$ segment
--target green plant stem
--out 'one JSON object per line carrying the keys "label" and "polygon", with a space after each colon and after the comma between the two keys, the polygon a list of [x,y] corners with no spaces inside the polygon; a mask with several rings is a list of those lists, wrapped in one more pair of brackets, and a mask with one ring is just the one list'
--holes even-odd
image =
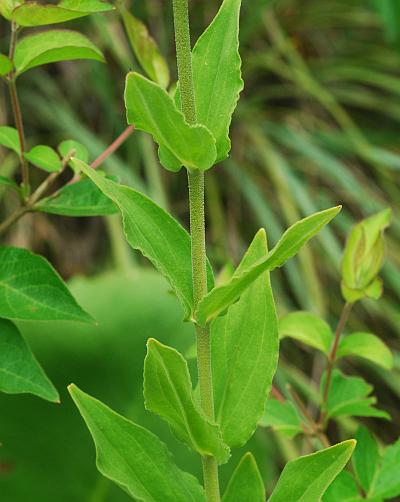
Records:
{"label": "green plant stem", "polygon": [[318,422],[321,426],[325,419],[326,413],[325,409],[327,401],[332,378],[332,374],[336,361],[337,352],[341,335],[348,320],[351,311],[354,303],[347,302],[344,306],[336,329],[334,340],[330,353],[328,357],[328,363],[326,371],[326,379],[323,394],[321,405],[321,410],[320,417]]}
{"label": "green plant stem", "polygon": [[[189,200],[190,210],[190,223],[192,250],[192,269],[194,309],[207,291],[207,281],[205,235],[204,185],[204,172],[196,170],[188,171]],[[173,0],[173,4],[176,50],[178,73],[182,106],[182,111],[188,123],[196,123],[195,99],[192,69],[188,0]],[[196,326],[197,352],[197,360],[201,405],[205,413],[210,420],[214,420],[214,411],[211,354],[210,333],[208,326],[204,327]],[[218,465],[215,458],[210,456],[202,457],[204,484],[207,502],[219,502],[220,498],[218,474]]]}

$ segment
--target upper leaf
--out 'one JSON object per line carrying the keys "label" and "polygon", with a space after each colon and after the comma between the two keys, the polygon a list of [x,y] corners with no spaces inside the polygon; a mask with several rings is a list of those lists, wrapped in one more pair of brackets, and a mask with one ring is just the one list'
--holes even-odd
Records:
{"label": "upper leaf", "polygon": [[329,325],[322,319],[313,313],[309,312],[298,311],[298,312],[289,313],[280,320],[279,327],[279,334],[281,338],[286,337],[292,338],[321,351],[326,354],[328,354],[333,340],[333,336]]}
{"label": "upper leaf", "polygon": [[[230,447],[239,447],[246,443],[256,429],[257,423],[263,413],[265,404],[277,366],[279,345],[276,311],[268,272],[263,272],[243,294],[238,302],[230,307],[226,316],[215,319],[211,326],[212,362],[216,419],[221,428],[224,440]],[[238,268],[238,273],[254,263],[268,252],[265,230],[261,229],[256,235]]]}
{"label": "upper leaf", "polygon": [[147,409],[159,415],[167,421],[178,438],[202,456],[213,455],[221,463],[226,462],[230,455],[229,449],[222,443],[222,436],[218,426],[209,421],[194,400],[192,390],[192,385],[186,361],[179,352],[153,339],[149,339],[147,346],[147,354],[145,359],[144,378],[144,389],[145,405]]}
{"label": "upper leaf", "polygon": [[259,423],[260,426],[271,427],[275,430],[281,432],[291,438],[303,432],[302,421],[296,406],[289,400],[283,402],[272,398],[267,400],[264,413]]}
{"label": "upper leaf", "polygon": [[225,310],[230,305],[237,300],[246,288],[265,271],[274,269],[283,265],[289,258],[293,257],[306,242],[315,235],[328,223],[337,215],[341,208],[341,205],[333,208],[323,211],[314,214],[297,222],[286,231],[272,250],[264,257],[244,270],[236,271],[231,280],[226,284],[213,289],[209,294],[205,296],[199,304],[196,314],[197,321],[201,324],[205,324]]}
{"label": "upper leaf", "polygon": [[189,169],[198,169],[205,170],[211,168],[216,158],[215,140],[210,132],[202,125],[189,125],[185,120],[183,115],[176,107],[168,93],[158,85],[135,72],[127,74],[125,93],[125,104],[127,112],[127,120],[129,124],[134,124],[136,128],[150,133],[158,144],[164,147],[178,159],[180,164],[174,170],[179,170],[182,164]]}
{"label": "upper leaf", "polygon": [[109,11],[114,9],[113,5],[100,0],[62,0],[58,5],[50,4],[43,4],[33,1],[24,3],[13,11],[12,19],[20,26],[29,27],[47,25],[60,23],[86,16],[93,13]]}
{"label": "upper leaf", "polygon": [[[191,313],[193,302],[193,296],[191,254],[191,243],[189,234],[176,220],[146,196],[126,186],[121,185],[105,178],[81,161],[74,159],[73,164],[82,171],[96,184],[99,189],[117,205],[122,214],[125,234],[128,242],[132,247],[141,251],[143,255],[150,259],[156,268],[167,277],[183,306],[188,317]],[[209,287],[213,286],[212,268],[208,267],[208,283]]]}
{"label": "upper leaf", "polygon": [[300,457],[287,463],[268,502],[319,502],[322,496],[328,487],[345,466],[350,458],[356,443],[354,440],[348,440],[328,448],[306,456]]}
{"label": "upper leaf", "polygon": [[135,17],[127,10],[123,9],[121,13],[125,28],[130,42],[135,55],[140,64],[150,78],[157,83],[163,88],[167,88],[169,83],[170,78],[168,65],[162,56],[155,41],[150,35],[147,28],[144,23]]}
{"label": "upper leaf", "polygon": [[50,30],[43,32],[34,34],[25,37],[18,42],[16,46],[14,61],[18,76],[19,75],[32,68],[42,65],[55,62],[80,59],[91,59],[104,62],[104,58],[101,51],[86,37],[80,33],[68,30]]}
{"label": "upper leaf", "polygon": [[18,320],[28,319],[33,320],[74,320],[84,322],[92,322],[93,320],[76,302],[62,280],[52,266],[42,257],[21,248],[1,246],[0,251],[0,317]]}
{"label": "upper leaf", "polygon": [[11,61],[6,55],[2,54],[0,54],[0,76],[3,76],[9,73],[13,68],[13,66]]}
{"label": "upper leaf", "polygon": [[25,154],[25,158],[34,165],[48,172],[53,172],[58,171],[62,168],[61,160],[57,152],[50,147],[43,145],[38,145]]}
{"label": "upper leaf", "polygon": [[172,457],[165,444],[149,431],[135,424],[116,413],[99,401],[81,391],[74,385],[70,385],[69,391],[83,418],[93,438],[96,448],[96,460],[99,471],[122,488],[135,500],[149,502],[171,501],[182,502],[205,502],[204,493],[196,478],[189,474],[180,470],[173,461]]}
{"label": "upper leaf", "polygon": [[368,495],[375,480],[380,460],[380,456],[377,443],[375,439],[364,426],[360,426],[356,434],[357,445],[352,459],[355,473],[359,481],[361,486]]}
{"label": "upper leaf", "polygon": [[48,213],[67,216],[79,217],[96,216],[112,214],[119,211],[117,206],[107,197],[103,193],[91,180],[84,179],[70,185],[66,185],[59,190],[55,195],[42,199],[39,203],[35,205],[35,209]]}
{"label": "upper leaf", "polygon": [[242,458],[231,477],[225,492],[222,498],[222,502],[242,502],[246,501],[257,502],[265,502],[265,488],[255,460],[251,453],[246,453]]}
{"label": "upper leaf", "polygon": [[13,323],[5,319],[0,319],[0,391],[11,394],[30,393],[52,402],[59,402],[58,392],[47,377],[35,358],[26,342],[17,328]]}
{"label": "upper leaf", "polygon": [[7,126],[0,126],[0,145],[15,151],[19,156],[21,151],[20,148],[20,143],[17,129]]}
{"label": "upper leaf", "polygon": [[343,337],[340,342],[337,353],[337,358],[349,356],[361,357],[370,361],[388,370],[390,370],[393,366],[393,356],[389,348],[375,335],[369,333],[357,332]]}

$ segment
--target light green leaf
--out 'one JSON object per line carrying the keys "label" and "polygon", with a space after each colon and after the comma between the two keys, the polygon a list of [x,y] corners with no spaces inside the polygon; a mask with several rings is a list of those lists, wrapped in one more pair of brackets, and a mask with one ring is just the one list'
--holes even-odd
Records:
{"label": "light green leaf", "polygon": [[[332,374],[332,378],[327,401],[327,418],[332,418],[342,416],[356,416],[373,417],[390,419],[390,416],[384,411],[374,408],[376,401],[376,397],[369,397],[374,388],[360,377],[345,376],[338,370],[334,370]],[[321,389],[324,389],[325,383],[325,373],[321,381]]]}
{"label": "light green leaf", "polygon": [[13,10],[24,2],[24,0],[0,0],[0,14],[8,20],[11,21],[12,17]]}
{"label": "light green leaf", "polygon": [[183,165],[189,169],[198,169],[205,170],[211,168],[216,158],[215,140],[210,132],[202,125],[189,125],[185,120],[182,113],[176,108],[174,103],[166,91],[156,84],[137,73],[132,72],[127,75],[125,93],[125,104],[127,111],[127,120],[129,124],[134,124],[136,128],[150,133],[159,146],[166,147],[179,161]]}
{"label": "light green leaf", "polygon": [[389,348],[376,336],[369,333],[357,332],[343,337],[340,342],[337,353],[337,358],[352,356],[361,357],[375,363],[385,369],[390,370],[393,366],[393,356]]}
{"label": "light green leaf", "polygon": [[300,457],[287,463],[268,502],[319,502],[328,487],[345,466],[350,458],[356,443],[354,440],[348,440],[328,448],[306,456]]}
{"label": "light green leaf", "polygon": [[387,209],[363,220],[352,228],[347,240],[344,252],[342,264],[342,293],[347,302],[354,302],[366,295],[369,289],[369,295],[373,297],[379,296],[380,290],[379,283],[374,282],[383,264],[385,252],[384,245],[383,233],[390,223],[391,215],[391,210]]}
{"label": "light green leaf", "polygon": [[50,147],[43,145],[38,145],[25,154],[25,158],[30,162],[37,167],[42,169],[48,172],[53,172],[58,171],[62,168],[61,160],[59,156],[55,150]]}
{"label": "light green leaf", "polygon": [[53,214],[76,217],[98,216],[112,214],[118,212],[117,206],[107,197],[100,190],[91,180],[84,179],[75,183],[63,187],[53,196],[42,199],[34,208],[40,211]]}
{"label": "light green leaf", "polygon": [[289,337],[301,342],[321,351],[326,354],[328,354],[333,340],[333,335],[329,326],[325,321],[316,315],[310,312],[299,311],[297,312],[290,313],[282,318],[279,323],[279,332],[280,338]]}
{"label": "light green leaf", "polygon": [[197,321],[201,324],[205,324],[225,310],[230,305],[236,301],[247,287],[264,272],[268,270],[272,270],[283,265],[289,258],[293,257],[306,242],[315,235],[338,214],[342,206],[338,206],[333,208],[323,211],[314,214],[297,222],[286,231],[273,249],[263,258],[245,270],[240,270],[240,273],[236,272],[228,283],[214,289],[203,298],[198,307],[196,314]]}
{"label": "light green leaf", "polygon": [[241,4],[241,0],[224,0],[216,16],[198,40],[193,50],[193,74],[195,89],[197,121],[207,127],[215,137],[217,150],[217,162],[226,158],[230,150],[229,129],[232,116],[239,98],[239,94],[243,88],[243,81],[241,77],[241,61],[239,53],[239,16]]}
{"label": "light green leaf", "polygon": [[369,493],[374,482],[378,468],[378,465],[380,461],[380,456],[377,443],[374,437],[371,435],[366,427],[360,425],[355,437],[357,444],[352,460],[355,473],[359,482],[365,493]]}
{"label": "light green leaf", "polygon": [[76,302],[55,270],[44,258],[21,248],[0,246],[0,317],[17,320],[27,319],[32,320],[74,320],[84,322],[92,322],[93,320]]}
{"label": "light green leaf", "polygon": [[[118,206],[122,214],[125,234],[128,242],[134,249],[139,249],[169,281],[181,302],[188,317],[191,313],[193,302],[193,296],[191,254],[191,245],[190,236],[176,220],[146,196],[126,186],[121,185],[105,178],[81,161],[74,159],[73,164],[77,169],[81,170],[96,184],[98,188]],[[213,278],[211,267],[208,266],[208,284],[210,289],[213,285]]]}
{"label": "light green leaf", "polygon": [[161,54],[155,41],[150,35],[147,28],[143,22],[135,17],[128,11],[128,10],[123,9],[121,13],[125,28],[131,45],[135,55],[140,64],[150,78],[159,84],[164,89],[168,87],[170,78],[168,65]]}
{"label": "light green leaf", "polygon": [[20,192],[20,188],[18,184],[13,180],[9,178],[2,176],[0,176],[0,185],[12,188],[18,192]]}
{"label": "light green leaf", "polygon": [[393,499],[398,496],[400,496],[400,478],[399,474],[400,470],[400,438],[395,443],[387,447],[386,448],[383,454],[377,480],[371,495],[385,499]]}
{"label": "light green leaf", "polygon": [[[355,500],[359,499],[359,494],[357,485],[351,473],[347,471],[342,471],[336,478],[328,488],[325,494],[322,499],[323,502],[355,502]],[[357,450],[358,444],[357,444],[355,452]]]}
{"label": "light green leaf", "polygon": [[13,323],[5,319],[0,319],[0,391],[10,394],[31,393],[51,402],[59,402],[59,397],[57,391],[52,384],[35,358],[26,342],[17,328]]}
{"label": "light green leaf", "polygon": [[34,34],[25,37],[18,42],[16,48],[14,61],[18,76],[19,75],[34,67],[50,63],[70,60],[83,59],[90,59],[104,62],[104,58],[100,50],[87,38],[83,35],[77,32],[66,30],[51,30]]}
{"label": "light green leaf", "polygon": [[255,460],[251,453],[246,453],[243,457],[233,473],[225,492],[222,498],[222,502],[265,502],[265,488]]}
{"label": "light green leaf", "polygon": [[226,462],[230,455],[229,448],[223,444],[221,433],[218,426],[210,422],[194,400],[191,380],[186,361],[180,353],[173,349],[162,344],[154,339],[150,339],[147,344],[147,354],[145,359],[144,376],[144,395],[146,409],[159,415],[169,423],[172,430],[178,438],[202,456],[213,455],[221,463]]}
{"label": "light green leaf", "polygon": [[16,129],[12,127],[6,126],[0,126],[0,145],[1,145],[14,151],[20,156],[20,145],[18,133]]}
{"label": "light green leaf", "polygon": [[3,76],[9,73],[13,68],[13,66],[11,61],[6,55],[2,54],[0,54],[0,76]]}
{"label": "light green leaf", "polygon": [[[243,294],[238,302],[231,306],[226,315],[215,320],[211,326],[212,357],[216,421],[220,426],[225,443],[232,447],[238,447],[244,445],[255,431],[258,421],[263,414],[265,402],[270,391],[278,360],[279,343],[276,311],[268,272],[263,272]],[[237,270],[239,274],[268,253],[265,232],[262,228],[255,237]]]}
{"label": "light green leaf", "polygon": [[70,385],[69,391],[83,418],[93,438],[96,448],[96,460],[98,470],[105,476],[117,484],[133,498],[138,501],[151,502],[172,501],[177,502],[205,502],[204,493],[196,478],[191,475],[180,470],[173,461],[172,457],[165,444],[149,431],[135,424],[116,413],[99,401],[81,391],[74,385]]}
{"label": "light green leaf", "polygon": [[89,15],[93,13],[109,11],[115,9],[111,4],[98,0],[62,0],[58,5],[50,4],[43,4],[34,1],[25,3],[14,10],[13,15],[14,21],[21,26],[28,27],[41,26],[65,22]]}
{"label": "light green leaf", "polygon": [[259,423],[260,426],[269,427],[286,435],[287,437],[292,438],[303,432],[302,421],[298,411],[294,404],[288,400],[282,402],[276,399],[267,399],[264,413]]}
{"label": "light green leaf", "polygon": [[83,162],[87,163],[89,159],[89,153],[86,147],[80,143],[74,140],[65,140],[59,144],[58,149],[59,153],[63,158],[69,155],[73,152],[73,157],[83,161]]}

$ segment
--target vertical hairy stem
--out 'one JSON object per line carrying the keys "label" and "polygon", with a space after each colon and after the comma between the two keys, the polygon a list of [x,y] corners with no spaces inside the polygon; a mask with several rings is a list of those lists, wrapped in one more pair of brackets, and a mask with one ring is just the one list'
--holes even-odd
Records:
{"label": "vertical hairy stem", "polygon": [[[204,185],[204,172],[197,170],[188,171],[190,214],[190,222],[192,249],[192,267],[194,308],[207,292],[207,282],[205,236]],[[189,20],[188,7],[188,0],[173,0],[175,35],[178,73],[183,113],[187,122],[196,123],[196,114],[194,88],[192,70]],[[212,420],[214,419],[213,388],[212,381],[210,336],[209,327],[196,326],[197,346],[197,359],[201,404],[206,415]],[[218,466],[214,457],[207,456],[202,458],[203,468],[204,484],[207,502],[220,502],[218,474]]]}

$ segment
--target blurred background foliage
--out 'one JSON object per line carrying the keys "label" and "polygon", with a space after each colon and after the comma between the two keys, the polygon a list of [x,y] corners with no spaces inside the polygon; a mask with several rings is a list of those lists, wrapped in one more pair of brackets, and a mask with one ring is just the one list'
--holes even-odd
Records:
{"label": "blurred background foliage", "polygon": [[[400,222],[398,215],[400,200],[400,9],[398,0],[253,0],[243,2],[241,47],[245,88],[232,127],[233,148],[231,156],[207,176],[208,251],[217,271],[230,263],[236,264],[258,227],[265,227],[271,244],[275,243],[284,228],[306,214],[340,203],[344,205],[340,216],[295,258],[272,276],[279,313],[302,309],[322,314],[333,327],[343,306],[339,281],[339,267],[345,236],[353,223],[380,209],[391,206],[395,214],[387,236],[387,258],[382,274],[386,292],[378,302],[364,300],[356,306],[350,321],[350,329],[371,332],[381,337],[395,352],[395,370],[391,374],[362,362],[346,362],[346,372],[364,374],[374,384],[380,407],[391,413],[394,421],[383,428],[371,418],[367,423],[385,443],[398,437],[400,386]],[[190,327],[182,324],[179,307],[161,279],[148,268],[148,264],[126,247],[117,215],[105,218],[67,218],[34,213],[25,217],[7,237],[7,244],[25,246],[46,255],[65,278],[71,278],[73,293],[100,323],[97,328],[47,323],[21,326],[38,358],[62,394],[62,404],[58,407],[27,396],[0,396],[0,500],[10,502],[28,501],[92,502],[128,500],[126,496],[95,473],[92,444],[64,389],[71,380],[120,412],[157,430],[171,444],[182,466],[191,462],[187,451],[142,408],[141,377],[146,338],[154,336],[185,351],[192,343]],[[128,70],[139,68],[117,12],[72,22],[105,52],[107,64],[74,61],[33,70],[19,79],[19,90],[28,141],[56,146],[62,139],[73,138],[85,144],[94,160],[126,127],[123,102],[124,77]],[[147,194],[169,210],[187,227],[188,217],[185,173],[172,174],[161,169],[150,137],[136,131],[104,165],[106,171]],[[317,391],[314,382],[323,362],[306,348],[284,340],[276,382],[282,389],[289,381],[312,403]],[[172,82],[176,79],[171,3],[160,0],[134,0],[129,9],[146,24],[170,65]],[[285,460],[302,452],[302,444],[259,430],[251,444],[266,480],[272,480]],[[191,0],[194,41],[220,6],[217,0]],[[0,150],[0,175],[9,175],[19,168],[16,155]],[[0,124],[13,125],[5,85],[0,91]],[[338,439],[354,432],[352,420],[344,420],[329,433]],[[9,212],[17,203],[12,193],[1,193],[1,212]],[[0,19],[0,50],[6,52],[9,39],[8,25]]]}

